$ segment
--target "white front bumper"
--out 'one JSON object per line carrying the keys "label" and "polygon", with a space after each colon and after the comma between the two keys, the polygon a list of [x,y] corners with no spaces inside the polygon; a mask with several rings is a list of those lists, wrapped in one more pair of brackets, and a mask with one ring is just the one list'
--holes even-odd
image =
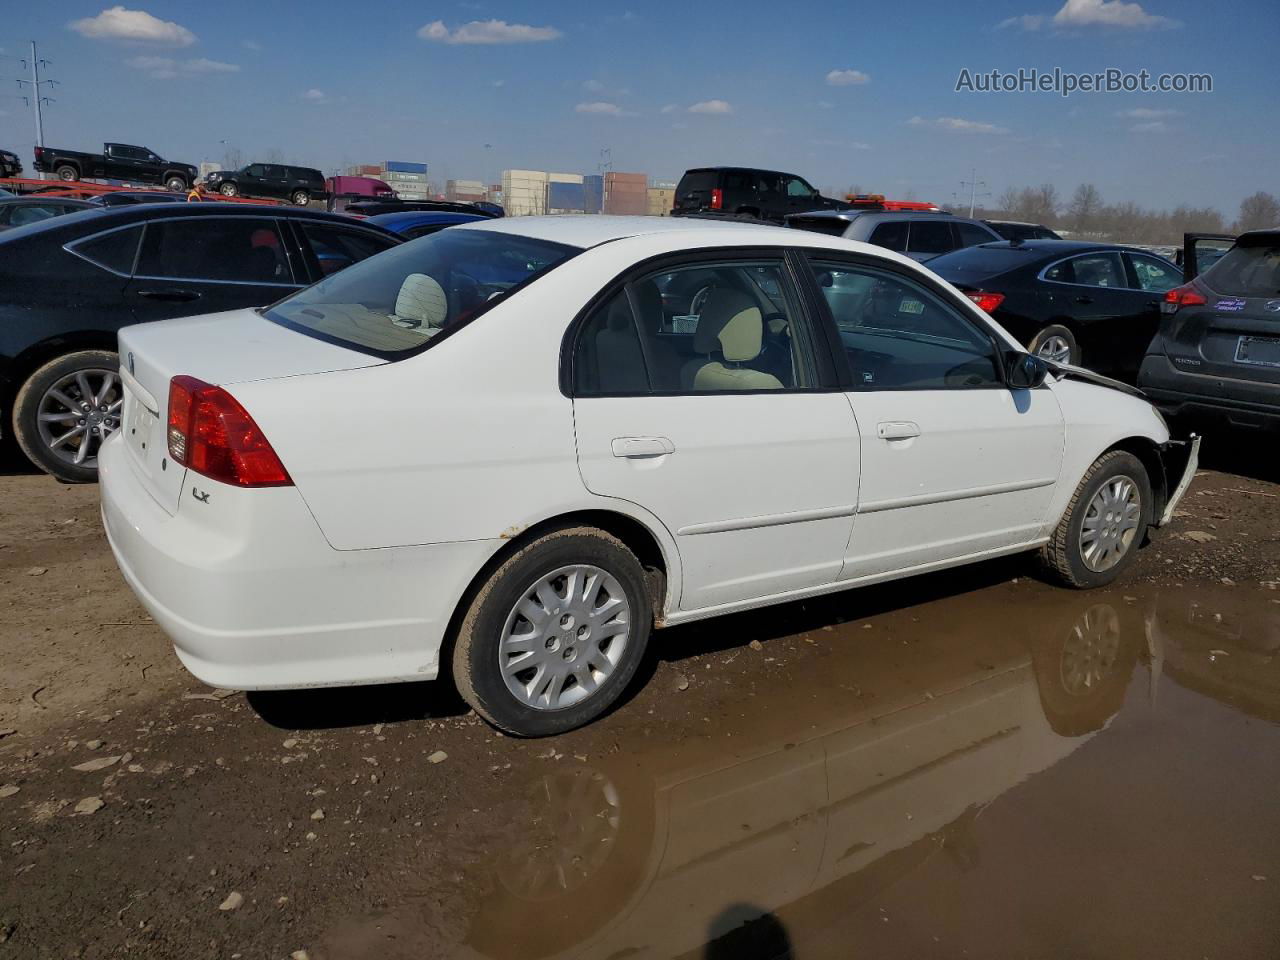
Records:
{"label": "white front bumper", "polygon": [[[118,565],[142,604],[173,640],[179,658],[196,677],[213,686],[249,690],[433,679],[439,671],[439,651],[451,616],[469,581],[502,541],[478,541],[340,552],[327,543],[296,487],[243,490],[189,474],[175,515],[168,515],[145,489],[119,437],[104,444],[99,456],[103,522]],[[193,478],[209,502],[197,500],[190,489]]]}

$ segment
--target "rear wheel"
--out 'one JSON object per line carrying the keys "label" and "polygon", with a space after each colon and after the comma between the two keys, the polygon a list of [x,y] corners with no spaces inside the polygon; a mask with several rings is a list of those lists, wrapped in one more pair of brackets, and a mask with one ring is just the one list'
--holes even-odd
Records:
{"label": "rear wheel", "polygon": [[578,527],[551,531],[518,550],[496,569],[476,596],[460,628],[453,659],[454,676],[463,698],[487,721],[506,732],[531,737],[558,734],[588,723],[609,709],[627,687],[641,661],[652,623],[643,569],[629,549],[614,537],[596,528]]}
{"label": "rear wheel", "polygon": [[1047,572],[1064,585],[1080,588],[1100,587],[1111,583],[1133,563],[1152,516],[1153,498],[1148,474],[1142,463],[1133,454],[1116,450],[1099,457],[1083,477],[1049,542],[1041,548],[1040,559]]}
{"label": "rear wheel", "polygon": [[296,190],[291,195],[291,200],[294,205],[301,206],[307,206],[309,202],[309,193],[304,190]]}
{"label": "rear wheel", "polygon": [[1037,334],[1030,345],[1030,352],[1044,359],[1059,363],[1079,365],[1081,357],[1080,349],[1072,331],[1063,325],[1055,324],[1046,327]]}
{"label": "rear wheel", "polygon": [[232,182],[224,182],[219,187],[220,194],[227,197],[237,197],[239,192],[237,185]]}
{"label": "rear wheel", "polygon": [[64,164],[57,167],[54,172],[59,180],[71,182],[79,179],[79,171],[73,166],[69,164]]}
{"label": "rear wheel", "polygon": [[92,482],[97,480],[97,455],[103,441],[119,427],[123,395],[119,374],[119,359],[116,353],[103,350],[86,350],[64,355],[42,366],[25,382],[16,397],[13,421],[15,438],[26,456],[44,471],[65,482]]}

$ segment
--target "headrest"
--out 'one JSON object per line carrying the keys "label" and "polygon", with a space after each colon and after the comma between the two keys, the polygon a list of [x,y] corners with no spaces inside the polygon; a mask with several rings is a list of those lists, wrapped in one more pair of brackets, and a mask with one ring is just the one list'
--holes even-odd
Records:
{"label": "headrest", "polygon": [[448,302],[442,286],[433,278],[425,274],[414,273],[408,275],[403,282],[396,300],[394,312],[397,317],[406,320],[417,320],[421,326],[438,328],[443,327],[448,315]]}
{"label": "headrest", "polygon": [[726,361],[735,362],[750,361],[759,355],[763,338],[763,319],[758,305],[746,294],[730,288],[717,288],[708,296],[700,315],[694,341],[695,353],[710,354],[718,349]]}

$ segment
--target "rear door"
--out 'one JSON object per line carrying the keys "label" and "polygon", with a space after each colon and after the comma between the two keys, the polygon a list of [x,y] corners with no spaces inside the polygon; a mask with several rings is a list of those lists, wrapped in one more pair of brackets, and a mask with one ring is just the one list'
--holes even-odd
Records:
{"label": "rear door", "polygon": [[1083,366],[1104,371],[1115,371],[1126,367],[1130,359],[1123,349],[1125,325],[1133,318],[1142,314],[1146,295],[1131,289],[1128,271],[1119,251],[1104,250],[1082,254],[1051,264],[1041,272],[1041,278],[1046,281],[1047,297],[1053,315],[1072,317],[1074,332],[1081,349]]}
{"label": "rear door", "polygon": [[136,323],[271,304],[310,281],[278,218],[233,216],[175,217],[147,221],[136,268],[123,294]]}
{"label": "rear door", "polygon": [[[636,503],[660,519],[677,543],[684,575],[678,608],[692,611],[831,583],[840,572],[857,496],[859,445],[850,406],[834,381],[829,350],[804,309],[781,251],[771,250],[689,258],[652,268],[606,299],[577,331],[572,363],[575,423],[580,473],[590,492]],[[695,276],[697,288],[684,315],[667,317],[657,282],[684,289],[679,274]]]}

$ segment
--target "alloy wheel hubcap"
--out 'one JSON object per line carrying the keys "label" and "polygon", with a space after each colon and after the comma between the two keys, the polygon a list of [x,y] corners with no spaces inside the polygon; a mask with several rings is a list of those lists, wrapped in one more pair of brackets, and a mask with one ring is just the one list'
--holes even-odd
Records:
{"label": "alloy wheel hubcap", "polygon": [[540,710],[563,710],[592,696],[610,679],[620,662],[631,635],[630,605],[618,580],[602,569],[585,563],[558,568],[531,584],[507,616],[499,648],[499,668],[509,692],[523,705]]}
{"label": "alloy wheel hubcap", "polygon": [[52,454],[63,462],[80,467],[96,467],[97,453],[103,441],[119,427],[123,396],[117,371],[91,368],[68,374],[53,384],[42,397],[37,412],[37,423],[40,437]]}
{"label": "alloy wheel hubcap", "polygon": [[1060,666],[1060,680],[1065,691],[1073,696],[1084,696],[1096,689],[1113,668],[1118,656],[1120,644],[1120,624],[1115,609],[1105,603],[1089,609],[1073,626],[1062,651]]}
{"label": "alloy wheel hubcap", "polygon": [[1082,522],[1080,538],[1080,552],[1085,565],[1094,572],[1103,572],[1112,568],[1126,555],[1136,536],[1141,516],[1141,502],[1136,483],[1129,476],[1121,475],[1107,480],[1091,499]]}
{"label": "alloy wheel hubcap", "polygon": [[1066,339],[1056,334],[1045,339],[1036,350],[1036,354],[1042,358],[1059,363],[1069,363],[1071,355],[1071,348]]}

